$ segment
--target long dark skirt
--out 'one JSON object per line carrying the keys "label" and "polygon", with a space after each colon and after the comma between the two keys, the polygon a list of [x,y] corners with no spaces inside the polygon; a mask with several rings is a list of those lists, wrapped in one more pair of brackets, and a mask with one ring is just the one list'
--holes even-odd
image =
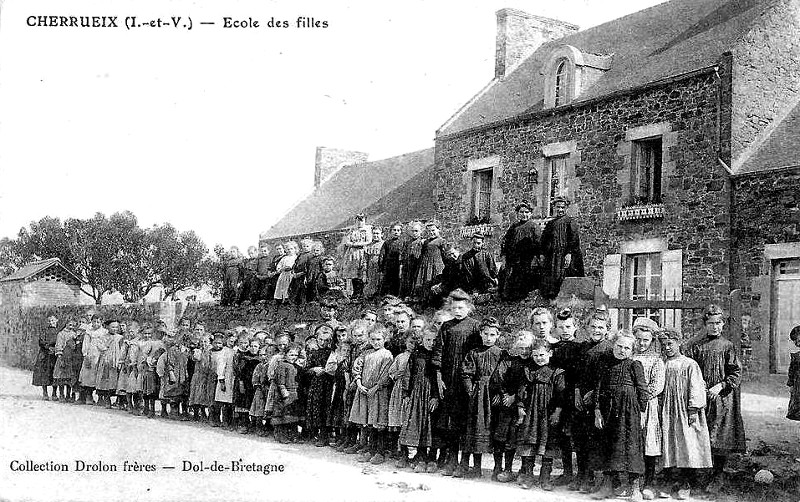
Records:
{"label": "long dark skirt", "polygon": [[53,378],[53,372],[55,365],[57,359],[55,355],[44,349],[40,349],[33,367],[32,385],[37,386],[50,386],[54,385]]}
{"label": "long dark skirt", "polygon": [[599,403],[604,422],[604,429],[597,435],[599,448],[602,455],[602,471],[615,471],[639,474],[644,473],[644,434],[640,421],[640,409],[635,387],[631,385],[612,385],[608,390],[600,396]]}
{"label": "long dark skirt", "polygon": [[328,404],[331,399],[331,394],[333,386],[333,381],[332,376],[324,372],[313,377],[309,387],[306,408],[306,423],[308,427],[315,428],[325,427],[327,424],[327,418]]}

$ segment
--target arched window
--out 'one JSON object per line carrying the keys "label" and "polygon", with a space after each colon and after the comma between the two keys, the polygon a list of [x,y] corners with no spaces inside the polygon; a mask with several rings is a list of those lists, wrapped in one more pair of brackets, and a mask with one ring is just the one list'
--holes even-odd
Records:
{"label": "arched window", "polygon": [[571,99],[569,90],[571,81],[570,65],[567,59],[562,59],[557,65],[555,74],[554,91],[554,106],[559,106],[568,103]]}

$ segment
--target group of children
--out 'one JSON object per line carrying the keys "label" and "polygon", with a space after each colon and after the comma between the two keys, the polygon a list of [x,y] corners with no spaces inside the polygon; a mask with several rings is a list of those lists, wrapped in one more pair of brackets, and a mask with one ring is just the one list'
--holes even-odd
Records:
{"label": "group of children", "polygon": [[[745,449],[738,388],[741,369],[734,346],[721,336],[724,319],[721,309],[711,305],[704,314],[704,334],[685,342],[676,330],[659,328],[651,319],[637,318],[631,330],[610,335],[608,314],[599,310],[589,320],[584,339],[578,340],[579,321],[567,309],[554,316],[547,308],[535,308],[529,318],[530,330],[505,334],[496,318],[473,319],[471,296],[458,288],[448,296],[447,307],[429,320],[416,314],[396,297],[386,297],[380,311],[367,310],[346,325],[338,321],[334,304],[321,304],[322,321],[302,340],[289,330],[273,336],[265,331],[206,334],[203,324],[184,319],[176,332],[145,322],[137,328],[114,320],[69,323],[56,337],[53,379],[62,401],[80,404],[96,404],[154,417],[157,399],[163,416],[235,428],[242,433],[273,434],[278,442],[313,442],[317,447],[331,446],[341,453],[358,455],[358,461],[381,464],[392,458],[398,468],[468,478],[482,477],[483,454],[494,456],[493,481],[551,490],[555,484],[593,494],[598,499],[622,495],[638,500],[673,494],[684,500],[699,482],[695,472],[712,469],[704,484],[710,490],[720,483],[726,456]],[[552,480],[553,459],[560,454],[564,474]],[[665,483],[656,488],[656,468],[665,469]],[[511,466],[518,455],[522,464],[515,473]],[[537,476],[534,470],[536,457],[541,459]]]}
{"label": "group of children", "polygon": [[498,270],[493,255],[484,250],[484,235],[478,232],[471,236],[471,249],[462,254],[454,245],[446,242],[441,236],[438,221],[411,222],[406,226],[398,223],[391,226],[386,239],[383,228],[366,224],[362,215],[357,215],[355,228],[346,234],[334,253],[326,254],[322,241],[306,238],[276,244],[272,253],[265,242],[259,250],[252,246],[248,251],[249,257],[245,259],[236,248],[232,248],[223,264],[223,304],[269,302],[300,304],[318,300],[326,296],[370,298],[386,294],[438,305],[450,291],[460,288],[469,292],[486,293],[498,286]]}

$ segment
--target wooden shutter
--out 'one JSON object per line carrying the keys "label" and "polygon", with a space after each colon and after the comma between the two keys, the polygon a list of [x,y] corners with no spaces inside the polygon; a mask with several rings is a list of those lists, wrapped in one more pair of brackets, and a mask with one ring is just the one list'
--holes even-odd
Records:
{"label": "wooden shutter", "polygon": [[[620,290],[622,271],[622,255],[618,254],[611,254],[605,256],[603,268],[603,291],[610,298],[617,299],[620,295]],[[614,309],[609,311],[612,328],[617,328],[619,320],[619,314],[618,310]]]}
{"label": "wooden shutter", "polygon": [[[661,266],[663,295],[665,300],[682,300],[682,249],[665,251],[661,253]],[[681,310],[665,311],[663,321],[664,327],[673,327],[680,330],[681,326]]]}

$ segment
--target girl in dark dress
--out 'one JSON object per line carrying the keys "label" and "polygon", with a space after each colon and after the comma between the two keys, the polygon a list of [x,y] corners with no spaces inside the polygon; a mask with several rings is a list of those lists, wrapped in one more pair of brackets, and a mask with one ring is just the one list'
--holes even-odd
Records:
{"label": "girl in dark dress", "polygon": [[432,363],[434,342],[436,338],[436,333],[432,331],[424,331],[421,337],[421,343],[416,346],[409,360],[409,367],[402,381],[397,383],[402,385],[404,405],[408,410],[408,417],[401,428],[399,442],[403,446],[416,448],[417,452],[415,456],[408,465],[412,465],[416,473],[435,473],[437,468],[433,445],[433,428],[439,403],[439,398],[435,372]]}
{"label": "girl in dark dress", "polygon": [[272,412],[271,422],[275,429],[275,438],[281,443],[296,441],[297,437],[297,425],[303,415],[298,403],[298,382],[297,378],[299,369],[295,364],[301,352],[301,348],[297,343],[292,343],[287,347],[285,355],[276,368],[274,383],[275,381],[276,391],[272,397],[273,401],[271,408]]}
{"label": "girl in dark dress", "polygon": [[[481,322],[480,335],[483,343],[481,347],[470,350],[465,357],[462,366],[462,379],[468,398],[468,410],[465,433],[461,446],[462,452],[461,463],[453,475],[457,477],[480,478],[481,472],[482,454],[492,452],[491,431],[494,412],[492,408],[490,392],[490,380],[504,355],[504,351],[496,345],[499,334],[500,323],[493,317],[487,317]],[[473,455],[473,468],[469,469],[469,455]]]}
{"label": "girl in dark dress", "polygon": [[347,414],[349,414],[349,407],[346,411],[345,397],[350,384],[350,364],[351,342],[346,336],[347,328],[343,326],[336,329],[344,332],[336,334],[341,336],[338,340],[335,351],[331,353],[326,363],[326,371],[331,377],[332,381],[331,398],[327,405],[326,414],[326,424],[328,431],[335,431],[336,439],[332,446],[338,450],[344,448],[346,443]]}
{"label": "girl in dark dress", "polygon": [[535,485],[533,474],[535,458],[538,454],[542,458],[539,480],[542,490],[552,490],[552,484],[550,480],[554,455],[557,451],[557,442],[553,436],[552,431],[559,422],[564,400],[565,383],[563,370],[551,366],[550,361],[553,354],[550,344],[545,340],[536,338],[531,345],[531,360],[524,369],[521,385],[517,394],[518,420],[517,451],[522,458],[522,465],[517,481],[523,489],[528,489]]}
{"label": "girl in dark dress", "polygon": [[492,404],[496,407],[497,415],[492,431],[494,466],[492,479],[502,483],[510,482],[516,479],[516,475],[511,471],[516,449],[518,426],[518,417],[516,397],[524,378],[524,368],[528,365],[534,336],[532,332],[526,331],[519,331],[516,336],[516,340],[509,351],[499,364],[490,381],[490,387],[492,398]]}
{"label": "girl in dark dress", "polygon": [[333,329],[325,323],[317,327],[314,332],[317,342],[316,348],[307,351],[306,369],[308,385],[306,408],[306,425],[317,447],[327,446],[329,433],[326,415],[331,396],[333,382],[331,376],[325,370],[332,349]]}
{"label": "girl in dark dress", "polygon": [[612,354],[605,355],[603,367],[595,392],[595,426],[603,432],[596,437],[601,443],[599,447],[602,457],[604,480],[602,488],[592,496],[596,499],[612,498],[614,477],[626,475],[627,479],[619,479],[623,483],[627,483],[625,495],[633,500],[643,500],[638,479],[644,472],[644,447],[641,423],[641,412],[646,406],[649,398],[643,367],[640,361],[631,359],[635,338],[628,332],[621,332],[615,339]]}
{"label": "girl in dark dress", "polygon": [[259,354],[260,346],[260,342],[256,337],[249,341],[247,351],[239,352],[234,363],[234,372],[236,380],[236,385],[234,389],[234,411],[237,415],[238,428],[238,432],[242,434],[247,434],[251,432],[252,426],[250,422],[249,413],[255,393],[255,388],[253,384],[253,373],[255,369],[261,361]]}

